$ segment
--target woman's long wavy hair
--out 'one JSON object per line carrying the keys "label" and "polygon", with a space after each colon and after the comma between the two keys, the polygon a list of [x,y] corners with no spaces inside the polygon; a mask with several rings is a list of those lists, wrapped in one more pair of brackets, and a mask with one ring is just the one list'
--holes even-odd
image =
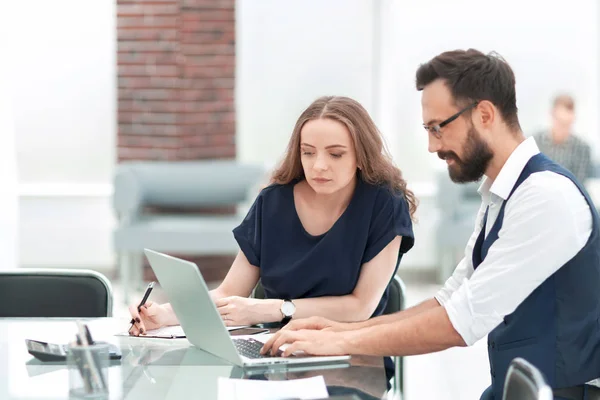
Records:
{"label": "woman's long wavy hair", "polygon": [[350,133],[355,148],[357,163],[362,180],[372,185],[388,185],[392,190],[402,193],[408,202],[410,215],[413,220],[418,202],[412,191],[409,190],[400,170],[394,165],[391,157],[384,144],[382,135],[364,107],[351,98],[338,96],[325,96],[317,99],[303,112],[296,123],[283,160],[272,176],[272,183],[287,184],[295,180],[304,178],[300,154],[301,131],[305,123],[311,120],[323,118],[328,118],[339,122],[346,126]]}

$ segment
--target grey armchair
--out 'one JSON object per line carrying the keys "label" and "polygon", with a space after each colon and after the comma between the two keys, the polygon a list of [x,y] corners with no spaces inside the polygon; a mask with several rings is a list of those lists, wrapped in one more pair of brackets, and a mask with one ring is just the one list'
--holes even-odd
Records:
{"label": "grey armchair", "polygon": [[[245,210],[258,191],[258,185],[264,176],[264,170],[261,166],[242,164],[234,160],[208,160],[184,162],[130,162],[119,165],[115,178],[113,204],[119,223],[113,235],[114,247],[119,256],[118,262],[124,291],[124,300],[128,302],[128,292],[132,282],[141,283],[142,252],[144,248],[170,253],[192,255],[234,255],[239,250],[231,231],[243,219]],[[204,210],[241,207],[244,211],[234,214],[220,215]],[[156,212],[156,209],[183,210],[185,214],[168,211]]]}
{"label": "grey armchair", "polygon": [[112,317],[113,298],[112,287],[108,279],[103,275],[95,271],[88,270],[56,269],[35,269],[22,268],[8,271],[0,271],[0,317],[103,317]]}

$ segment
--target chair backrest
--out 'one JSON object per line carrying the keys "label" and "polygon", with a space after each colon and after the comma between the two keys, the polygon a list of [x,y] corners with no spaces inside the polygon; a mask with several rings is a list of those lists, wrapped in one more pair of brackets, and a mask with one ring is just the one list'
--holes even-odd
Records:
{"label": "chair backrest", "polygon": [[260,279],[257,284],[252,293],[251,297],[258,299],[265,299],[265,295],[263,286],[262,285]]}
{"label": "chair backrest", "polygon": [[545,380],[541,372],[534,366],[522,358],[516,358],[511,361],[508,369],[505,381],[503,396],[503,400],[553,400],[553,395],[552,390]]}
{"label": "chair backrest", "polygon": [[191,209],[235,206],[246,201],[251,189],[259,185],[264,176],[265,172],[262,166],[250,164],[243,164],[235,160],[207,160],[201,161],[167,162],[127,162],[119,165],[114,179],[114,188],[113,205],[117,215],[132,217],[140,213],[143,208],[148,206],[165,207],[175,207],[181,209]]}
{"label": "chair backrest", "polygon": [[[382,314],[390,314],[399,311],[403,310],[405,306],[405,286],[401,278],[396,275],[395,274],[389,285],[388,302]],[[253,291],[252,297],[259,299],[265,299],[264,289],[262,286],[260,279]]]}
{"label": "chair backrest", "polygon": [[0,317],[108,317],[112,316],[113,297],[111,284],[105,276],[95,271],[87,270],[47,269],[32,269],[23,268],[7,271],[0,271]]}
{"label": "chair backrest", "polygon": [[388,301],[385,308],[383,312],[384,315],[391,314],[403,310],[405,307],[405,287],[404,283],[401,278],[395,275],[389,285]]}

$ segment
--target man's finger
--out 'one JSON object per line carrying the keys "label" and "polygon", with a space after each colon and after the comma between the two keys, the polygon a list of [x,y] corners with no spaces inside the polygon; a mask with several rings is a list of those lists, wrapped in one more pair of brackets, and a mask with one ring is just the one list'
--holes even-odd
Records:
{"label": "man's finger", "polygon": [[284,332],[280,330],[281,331],[276,332],[264,345],[262,350],[261,350],[263,355],[264,354],[268,353],[268,351],[272,349],[274,344]]}
{"label": "man's finger", "polygon": [[273,343],[276,339],[280,333],[278,332],[277,332],[266,341],[263,346],[260,352],[263,355],[267,353],[270,348],[271,348]]}
{"label": "man's finger", "polygon": [[272,356],[276,356],[279,351],[281,346],[285,344],[290,344],[296,341],[298,337],[297,332],[298,331],[285,331],[287,332],[282,332],[282,333],[278,339],[273,343],[271,350],[271,354]]}
{"label": "man's finger", "polygon": [[308,318],[292,321],[282,328],[282,330],[290,330],[295,331],[307,329],[318,329],[321,325],[318,318],[314,317],[310,317]]}
{"label": "man's finger", "polygon": [[223,317],[231,313],[231,310],[229,306],[218,307],[217,309],[220,315]]}
{"label": "man's finger", "polygon": [[280,329],[283,330],[290,330],[292,331],[299,330],[299,326],[300,328],[303,324],[303,321],[305,320],[297,320],[295,321],[291,321],[282,328]]}
{"label": "man's finger", "polygon": [[217,308],[225,306],[228,304],[229,304],[229,298],[227,297],[219,299],[218,298],[215,302],[215,304]]}
{"label": "man's finger", "polygon": [[303,351],[308,354],[307,350],[306,352],[306,347],[308,346],[308,342],[302,341],[297,341],[287,346],[287,348],[282,352],[282,357],[288,357],[292,355],[296,352],[299,351]]}
{"label": "man's finger", "polygon": [[276,336],[276,337],[271,338],[273,339],[270,344],[269,353],[271,356],[275,356],[279,350],[281,343],[285,343],[286,338],[285,340],[286,332],[284,331],[279,331]]}

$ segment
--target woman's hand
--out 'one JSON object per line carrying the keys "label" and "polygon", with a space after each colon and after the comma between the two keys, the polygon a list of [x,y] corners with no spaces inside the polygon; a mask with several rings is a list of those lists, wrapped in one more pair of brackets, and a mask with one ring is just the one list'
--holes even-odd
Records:
{"label": "woman's hand", "polygon": [[235,296],[231,296],[218,299],[214,302],[226,326],[231,326],[252,325],[260,323],[275,322],[280,321],[283,317],[280,308],[283,300],[263,299],[265,300]]}
{"label": "woman's hand", "polygon": [[133,320],[135,321],[129,331],[129,335],[138,336],[145,333],[149,330],[156,329],[167,325],[169,321],[173,320],[174,316],[171,308],[164,304],[163,305],[155,303],[151,301],[147,301],[140,309],[140,311],[137,310],[137,305],[130,305],[129,310]]}

